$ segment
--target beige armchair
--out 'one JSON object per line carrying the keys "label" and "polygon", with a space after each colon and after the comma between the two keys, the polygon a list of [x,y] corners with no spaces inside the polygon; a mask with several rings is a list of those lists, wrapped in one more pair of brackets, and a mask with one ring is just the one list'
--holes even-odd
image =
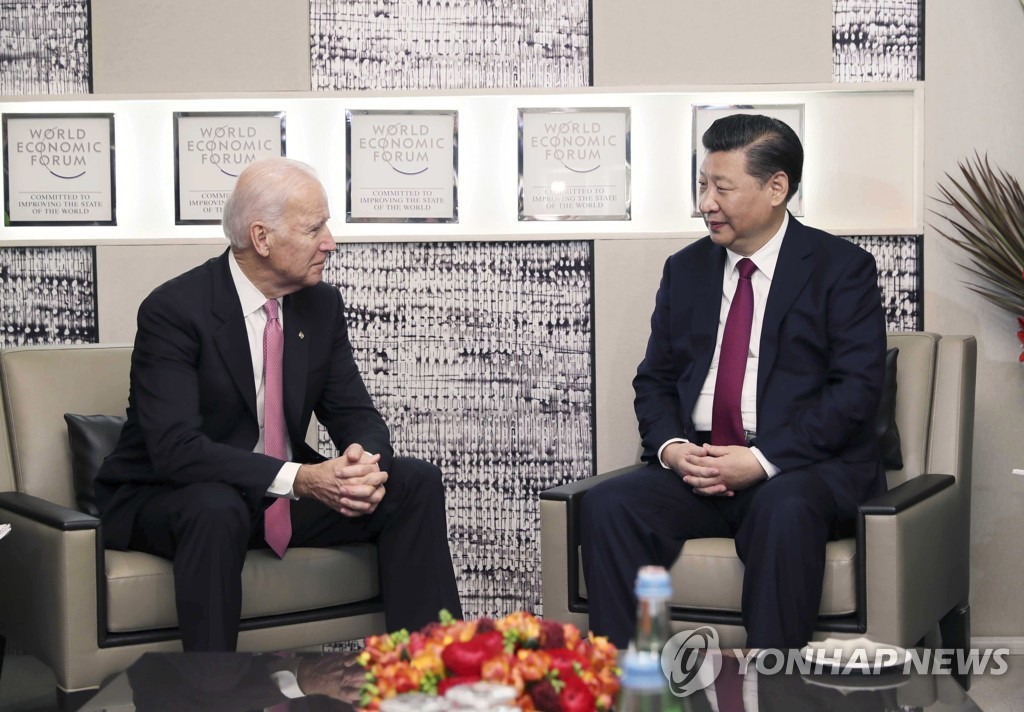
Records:
{"label": "beige armchair", "polygon": [[[926,638],[947,648],[965,648],[969,643],[969,604],[970,479],[974,413],[976,342],[974,338],[920,333],[890,333],[888,347],[899,347],[895,414],[902,442],[903,469],[888,471],[889,492],[862,505],[855,538],[830,542],[816,638],[862,636],[900,646],[912,646]],[[673,584],[672,617],[677,630],[707,623],[717,627],[723,646],[738,647],[746,642],[739,611],[743,566],[736,554],[733,539],[689,540],[671,569]],[[545,491],[540,494],[544,616],[587,627],[587,598],[581,565],[578,515],[582,498],[597,482],[634,469],[630,467]]]}
{"label": "beige armchair", "polygon": [[[65,413],[123,415],[127,404],[131,347],[122,345],[18,347],[0,353],[0,377],[6,428],[0,431],[0,522],[13,524],[12,533],[0,543],[0,633],[15,647],[40,659],[55,672],[61,706],[77,703],[111,675],[125,669],[145,651],[179,651],[171,562],[144,553],[103,550],[99,519],[77,509]],[[282,561],[265,551],[250,551],[243,570],[243,615],[238,650],[255,651],[294,649],[363,637],[384,631],[383,609],[379,594],[375,547],[366,543],[322,549],[296,548]]]}

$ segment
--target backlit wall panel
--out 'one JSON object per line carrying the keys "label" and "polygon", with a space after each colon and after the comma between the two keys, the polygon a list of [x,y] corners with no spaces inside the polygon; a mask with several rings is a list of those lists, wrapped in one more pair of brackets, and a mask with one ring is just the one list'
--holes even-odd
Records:
{"label": "backlit wall panel", "polygon": [[590,16],[588,0],[518,0],[509,3],[490,0],[447,0],[443,3],[415,0],[310,0],[311,85],[313,90],[582,87],[590,85]]}
{"label": "backlit wall panel", "polygon": [[[330,262],[324,280],[339,286],[344,296],[351,340],[366,385],[389,425],[397,454],[422,458],[437,464],[444,472],[452,553],[466,615],[500,615],[522,609],[540,612],[539,491],[593,474],[592,327],[592,253],[589,241],[479,243],[402,243],[342,245]],[[326,433],[321,429],[320,452],[334,451]]]}

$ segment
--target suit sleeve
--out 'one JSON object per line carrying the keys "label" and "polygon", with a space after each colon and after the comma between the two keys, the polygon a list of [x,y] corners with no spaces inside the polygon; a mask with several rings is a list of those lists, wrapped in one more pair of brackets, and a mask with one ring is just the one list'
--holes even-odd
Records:
{"label": "suit sleeve", "polygon": [[374,405],[355,362],[345,319],[343,302],[339,290],[332,289],[336,303],[332,328],[332,338],[329,373],[315,410],[318,419],[327,429],[335,445],[342,453],[351,443],[358,443],[367,451],[381,455],[380,468],[386,471],[390,468],[393,455],[389,430],[382,417]]}
{"label": "suit sleeve", "polygon": [[[201,396],[200,360],[217,356],[203,352],[199,326],[189,317],[180,297],[158,289],[145,300],[139,310],[137,335],[132,357],[132,396],[152,466],[158,475],[171,484],[180,485],[204,482],[223,482],[239,488],[252,501],[259,501],[281,467],[280,461],[260,453],[215,441],[202,430],[204,400]],[[247,412],[240,411],[239,416],[251,421],[254,429],[259,427]],[[259,435],[255,429],[252,439],[254,445]]]}
{"label": "suit sleeve", "polygon": [[877,458],[877,448],[872,443],[870,426],[877,412],[883,380],[886,345],[885,322],[874,259],[869,253],[857,249],[852,258],[843,254],[843,264],[829,292],[824,320],[826,364],[824,379],[815,396],[796,403],[781,426],[769,432],[762,432],[760,424],[755,444],[770,462],[785,472],[837,457],[853,461]]}
{"label": "suit sleeve", "polygon": [[670,260],[666,261],[651,320],[651,332],[644,358],[638,367],[633,383],[635,394],[634,405],[643,445],[643,460],[656,462],[658,449],[670,439],[685,437],[684,420],[680,411],[678,382],[684,366],[682,354],[673,353],[670,327],[675,317],[672,313],[672,291],[674,286]]}

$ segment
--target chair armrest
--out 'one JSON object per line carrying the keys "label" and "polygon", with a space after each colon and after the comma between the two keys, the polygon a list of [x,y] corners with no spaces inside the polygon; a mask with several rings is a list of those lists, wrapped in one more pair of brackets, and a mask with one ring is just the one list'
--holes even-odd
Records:
{"label": "chair armrest", "polygon": [[903,646],[915,645],[943,615],[969,599],[969,511],[961,488],[952,475],[924,474],[911,479],[883,495],[861,505],[858,527],[858,554],[864,568],[858,584],[863,586],[863,599],[859,594],[858,609],[866,614],[866,637]]}
{"label": "chair armrest", "polygon": [[552,488],[540,493],[542,568],[542,586],[545,617],[565,623],[572,623],[582,630],[587,630],[587,602],[580,597],[579,570],[580,511],[583,497],[590,489],[602,482],[636,469],[638,464],[626,467]]}
{"label": "chair armrest", "polygon": [[859,512],[864,515],[878,515],[889,516],[897,514],[918,503],[932,496],[936,493],[955,484],[956,480],[952,475],[936,474],[922,474],[908,480],[891,490],[860,505]]}
{"label": "chair armrest", "polygon": [[12,523],[12,531],[0,544],[0,571],[4,572],[4,585],[0,586],[0,632],[20,649],[36,657],[54,670],[67,670],[69,663],[96,650],[99,633],[98,612],[105,607],[105,583],[100,519],[24,493],[3,491],[0,495],[0,521]]}
{"label": "chair armrest", "polygon": [[99,528],[100,520],[93,516],[20,492],[1,492],[0,497],[0,511],[8,511],[22,516],[32,521],[63,531],[76,531]]}
{"label": "chair armrest", "polygon": [[568,501],[584,494],[591,488],[604,481],[637,469],[640,465],[635,464],[595,476],[567,483],[541,492],[539,496],[541,500]]}

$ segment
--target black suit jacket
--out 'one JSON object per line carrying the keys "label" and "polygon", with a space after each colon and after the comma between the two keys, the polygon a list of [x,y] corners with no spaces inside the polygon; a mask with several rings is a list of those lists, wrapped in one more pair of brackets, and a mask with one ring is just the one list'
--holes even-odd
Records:
{"label": "black suit jacket", "polygon": [[[225,253],[154,289],[140,307],[132,364],[127,419],[116,448],[104,462],[97,477],[97,499],[102,515],[106,546],[126,548],[137,508],[161,486],[174,487],[200,482],[223,482],[238,488],[255,512],[266,506],[265,493],[283,462],[253,451],[259,437],[253,369],[242,311]],[[284,349],[284,410],[294,461],[315,462],[324,459],[303,441],[313,411],[339,449],[357,441],[369,452],[381,453],[380,469],[389,470],[392,454],[388,429],[370,398],[354,361],[338,289],[321,283],[286,296],[283,301]]]}
{"label": "black suit jacket", "polygon": [[[848,512],[867,497],[885,491],[884,472],[872,426],[881,394],[886,346],[885,323],[874,259],[869,253],[845,240],[805,226],[790,216],[766,305],[760,344],[757,390],[757,434],[753,444],[782,472],[812,468],[826,478],[841,507]],[[651,334],[645,357],[634,380],[635,408],[643,441],[645,461],[656,460],[658,448],[671,438],[696,438],[691,414],[713,358],[719,324],[726,250],[706,236],[670,257],[666,263],[651,322]]]}

